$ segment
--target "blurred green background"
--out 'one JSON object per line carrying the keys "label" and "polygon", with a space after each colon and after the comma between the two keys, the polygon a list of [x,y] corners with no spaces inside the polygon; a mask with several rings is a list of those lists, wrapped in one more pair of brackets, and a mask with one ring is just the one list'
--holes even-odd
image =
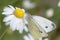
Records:
{"label": "blurred green background", "polygon": [[[25,31],[23,34],[19,34],[19,32],[17,31],[12,32],[8,27],[10,26],[6,26],[3,21],[4,16],[2,14],[3,10],[5,6],[11,5],[15,7],[18,7],[26,9],[24,10],[27,12],[33,15],[37,15],[45,17],[51,20],[55,23],[57,27],[56,30],[53,31],[47,34],[49,34],[49,39],[52,40],[60,40],[60,7],[57,6],[59,0],[28,0],[31,2],[35,3],[35,7],[30,9],[24,8],[22,3],[22,2],[26,0],[0,0],[0,40],[23,40],[23,35],[27,34]],[[54,10],[54,15],[51,17],[50,18],[46,17],[46,13],[45,13],[47,9],[50,9],[48,8],[53,8]],[[5,33],[5,31],[6,31],[6,32]]]}

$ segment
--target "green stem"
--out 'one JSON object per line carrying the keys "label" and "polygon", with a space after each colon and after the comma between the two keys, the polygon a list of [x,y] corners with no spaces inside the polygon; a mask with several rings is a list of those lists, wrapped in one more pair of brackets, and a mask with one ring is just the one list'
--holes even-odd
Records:
{"label": "green stem", "polygon": [[7,28],[0,37],[0,40],[1,40],[3,36],[4,36],[7,31]]}

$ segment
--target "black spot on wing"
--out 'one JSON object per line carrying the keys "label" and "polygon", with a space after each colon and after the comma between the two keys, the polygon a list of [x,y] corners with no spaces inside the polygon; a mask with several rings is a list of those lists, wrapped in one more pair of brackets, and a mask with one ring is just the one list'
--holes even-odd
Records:
{"label": "black spot on wing", "polygon": [[50,24],[54,27],[55,27],[55,24]]}
{"label": "black spot on wing", "polygon": [[44,27],[47,28],[48,28],[48,26]]}

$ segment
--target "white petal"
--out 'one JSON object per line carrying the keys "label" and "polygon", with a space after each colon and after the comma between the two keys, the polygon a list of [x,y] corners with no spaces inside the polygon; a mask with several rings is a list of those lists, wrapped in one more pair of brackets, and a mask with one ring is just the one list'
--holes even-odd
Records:
{"label": "white petal", "polygon": [[10,23],[11,22],[6,22],[5,25],[9,25]]}
{"label": "white petal", "polygon": [[9,11],[13,11],[11,8],[7,7],[6,8],[5,6],[4,11],[8,12]]}
{"label": "white petal", "polygon": [[16,24],[15,26],[14,22],[10,22],[10,27],[14,32],[16,29]]}
{"label": "white petal", "polygon": [[12,15],[5,17],[3,20],[3,22],[7,22],[13,19],[14,15]]}
{"label": "white petal", "polygon": [[24,19],[24,23],[27,24],[29,23],[27,21],[25,17]]}
{"label": "white petal", "polygon": [[27,19],[27,15],[29,14],[25,13],[25,15],[23,19],[25,24],[28,24]]}
{"label": "white petal", "polygon": [[31,34],[27,34],[29,35],[24,36],[24,40],[34,40],[34,39]]}
{"label": "white petal", "polygon": [[14,6],[8,5],[10,8],[14,10],[16,8],[12,7]]}
{"label": "white petal", "polygon": [[27,26],[24,26],[24,29],[27,33],[28,31],[28,30]]}
{"label": "white petal", "polygon": [[30,40],[28,36],[26,36],[28,35],[24,36],[24,40]]}
{"label": "white petal", "polygon": [[14,10],[8,7],[5,7],[3,11],[5,11],[1,14],[8,15],[13,14],[13,12]]}
{"label": "white petal", "polygon": [[19,24],[17,28],[17,31],[18,29],[20,33],[22,33],[25,25],[24,26],[23,19],[19,19]]}
{"label": "white petal", "polygon": [[10,23],[10,27],[13,31],[16,30],[17,26],[17,22],[15,18],[11,20]]}
{"label": "white petal", "polygon": [[26,12],[24,11],[26,10],[22,9],[24,13]]}
{"label": "white petal", "polygon": [[21,33],[22,33],[24,28],[24,24],[22,19],[17,19],[19,18],[14,17],[14,19],[12,19],[10,23],[10,27],[11,27],[13,31],[16,30],[18,30],[20,34]]}
{"label": "white petal", "polygon": [[45,39],[43,40],[50,40],[47,38]]}
{"label": "white petal", "polygon": [[12,12],[2,12],[3,15],[7,15],[14,14]]}
{"label": "white petal", "polygon": [[30,34],[28,34],[28,37],[31,39],[29,40],[34,40],[33,36]]}
{"label": "white petal", "polygon": [[[19,28],[20,26],[19,24],[20,24],[18,19],[14,16],[14,18],[11,20],[11,22],[10,22],[10,27],[12,28],[13,31],[18,29],[17,28]],[[19,30],[19,29],[18,30]]]}

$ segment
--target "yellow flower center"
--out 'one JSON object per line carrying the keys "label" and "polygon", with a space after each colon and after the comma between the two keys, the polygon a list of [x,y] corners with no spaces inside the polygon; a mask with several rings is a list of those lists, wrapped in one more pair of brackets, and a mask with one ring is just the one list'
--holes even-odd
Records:
{"label": "yellow flower center", "polygon": [[24,11],[22,9],[18,8],[17,7],[14,11],[14,15],[19,18],[23,18],[24,16]]}

